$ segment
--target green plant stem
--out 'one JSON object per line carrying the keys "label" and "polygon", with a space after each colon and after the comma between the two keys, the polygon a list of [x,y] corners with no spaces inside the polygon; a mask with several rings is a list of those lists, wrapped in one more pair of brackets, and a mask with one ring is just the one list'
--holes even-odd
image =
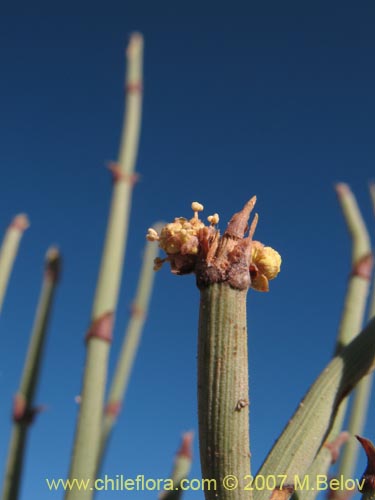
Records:
{"label": "green plant stem", "polygon": [[[146,245],[141,272],[135,299],[132,306],[131,317],[124,338],[123,344],[114,374],[110,388],[104,416],[98,467],[99,471],[100,466],[110,434],[115,424],[123,402],[125,398],[131,372],[137,353],[142,331],[146,318],[154,280],[155,273],[153,269],[154,265],[154,261],[158,253],[158,248],[154,243],[148,242]],[[162,227],[160,223],[155,225],[157,230]]]}
{"label": "green plant stem", "polygon": [[15,217],[7,230],[2,243],[0,254],[0,313],[1,311],[9,279],[17,253],[21,238],[24,232],[29,226],[29,222],[27,216],[23,214],[20,214]]}
{"label": "green plant stem", "polygon": [[38,410],[33,407],[36,388],[38,381],[47,329],[49,319],[60,268],[60,257],[57,249],[51,248],[47,253],[45,274],[29,346],[19,390],[15,400],[13,415],[14,422],[12,431],[2,495],[2,500],[17,500],[19,494],[25,447],[28,430],[35,414]]}
{"label": "green plant stem", "polygon": [[[360,379],[372,371],[375,365],[375,320],[372,320],[362,332],[357,336],[331,361],[312,386],[266,459],[258,473],[263,476],[278,475],[285,475],[284,485],[294,486],[294,478],[304,476],[326,438],[330,430],[340,403],[356,385]],[[255,496],[256,500],[269,500],[270,491],[257,491]],[[284,490],[285,494],[284,498],[288,498],[290,493]]]}
{"label": "green plant stem", "polygon": [[[353,437],[356,435],[362,435],[364,429],[371,392],[373,374],[371,374],[360,381],[353,394],[351,411],[348,426],[348,431],[351,436],[346,445],[341,456],[338,471],[338,475],[350,479],[353,475],[358,456],[358,441]],[[375,282],[373,278],[372,291],[369,312],[369,319],[375,316]],[[375,185],[370,183],[370,192],[374,211],[375,213]]]}
{"label": "green plant stem", "polygon": [[353,396],[351,411],[347,428],[350,436],[341,455],[337,475],[344,478],[349,479],[353,477],[354,471],[357,461],[359,448],[354,436],[357,434],[362,434],[365,425],[370,398],[373,373],[371,373],[361,380],[356,387]]}
{"label": "green plant stem", "polygon": [[346,184],[341,183],[336,186],[338,197],[352,242],[352,255],[351,260],[352,270],[348,284],[341,321],[339,327],[336,354],[343,347],[347,345],[360,330],[363,324],[366,304],[368,296],[372,266],[372,258],[370,238],[366,226],[355,198],[350,189]]}
{"label": "green plant stem", "polygon": [[[351,272],[344,302],[343,311],[338,331],[335,351],[336,355],[345,347],[360,330],[363,324],[366,304],[368,296],[372,262],[370,238],[356,200],[350,189],[346,184],[341,183],[336,186],[338,198],[351,239],[352,244],[351,249]],[[318,474],[327,474],[332,462],[338,458],[332,451],[330,444],[335,442],[342,429],[347,407],[347,398],[345,398],[339,408],[329,434],[326,439],[327,446],[323,446],[306,473],[313,482]],[[299,500],[312,500],[317,496],[317,491],[310,489],[304,489],[298,493]],[[332,492],[333,496],[340,492]],[[364,378],[359,384],[363,383]]]}
{"label": "green plant stem", "polygon": [[[80,407],[69,477],[94,481],[95,477],[102,429],[102,414],[107,372],[108,359],[114,315],[116,309],[124,256],[130,208],[131,194],[134,182],[134,171],[138,145],[140,127],[143,39],[140,34],[133,34],[127,50],[126,109],[118,164],[112,166],[115,181],[106,237],[91,317],[92,322],[87,339],[87,353]],[[81,491],[74,489],[66,492],[65,500],[86,500],[92,498],[94,490]]]}
{"label": "green plant stem", "polygon": [[192,461],[192,442],[194,434],[193,432],[188,432],[183,435],[181,446],[176,455],[175,461],[171,477],[171,479],[173,486],[168,491],[164,491],[159,495],[159,500],[180,500],[183,494],[184,490],[180,488],[182,481],[187,478],[190,472]]}
{"label": "green plant stem", "polygon": [[198,350],[198,406],[201,466],[203,478],[217,480],[217,490],[205,491],[206,499],[237,500],[250,498],[249,492],[243,490],[243,484],[231,491],[223,487],[223,479],[231,473],[242,482],[250,472],[249,412],[248,387],[248,369],[246,307],[247,290],[237,290],[224,283],[214,283],[201,290]]}

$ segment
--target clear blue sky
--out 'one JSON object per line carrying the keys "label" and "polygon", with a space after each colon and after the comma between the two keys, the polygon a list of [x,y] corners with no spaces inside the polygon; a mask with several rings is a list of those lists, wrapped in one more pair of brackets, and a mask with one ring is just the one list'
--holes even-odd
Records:
{"label": "clear blue sky", "polygon": [[[144,111],[138,168],[142,180],[135,188],[129,240],[111,360],[111,371],[120,346],[136,284],[146,229],[156,220],[190,215],[191,201],[204,203],[206,215],[219,211],[222,226],[255,193],[258,197],[259,224],[256,238],[278,249],[283,257],[282,272],[267,295],[250,291],[248,302],[253,470],[257,469],[311,382],[326,364],[332,352],[349,271],[350,243],[332,185],[340,180],[351,184],[372,232],[375,226],[366,184],[375,174],[374,124],[375,108],[375,5],[373,1],[251,1],[125,2],[102,2],[18,4],[0,17],[0,167],[1,171],[0,227],[3,232],[15,213],[27,212],[32,224],[24,237],[0,320],[2,346],[0,353],[0,468],[3,472],[8,444],[12,395],[17,389],[40,287],[44,253],[51,243],[59,244],[64,258],[64,270],[56,299],[37,400],[49,407],[33,424],[28,444],[22,500],[62,498],[46,490],[44,477],[66,477],[78,409],[73,399],[80,391],[85,355],[83,338],[88,325],[110,200],[111,182],[105,163],[116,158],[123,113],[124,50],[130,33],[136,29],[145,35]],[[109,449],[103,472],[113,475],[167,477],[183,430],[197,429],[196,402],[196,330],[199,295],[192,277],[174,278],[165,267],[158,275],[149,316],[124,408]],[[200,477],[196,438],[193,477]],[[123,493],[107,493],[97,498],[120,498]],[[375,439],[374,426],[367,427],[366,436]],[[192,492],[185,495],[186,500],[204,497]],[[156,493],[142,493],[142,498],[156,498]]]}

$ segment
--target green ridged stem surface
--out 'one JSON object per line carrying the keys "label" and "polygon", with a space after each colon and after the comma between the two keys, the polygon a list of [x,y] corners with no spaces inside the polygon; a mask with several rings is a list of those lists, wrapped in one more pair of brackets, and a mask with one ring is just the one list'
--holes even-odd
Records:
{"label": "green ridged stem surface", "polygon": [[[243,487],[250,472],[250,454],[249,431],[247,327],[246,322],[246,300],[247,290],[239,291],[224,283],[216,283],[201,290],[199,325],[198,356],[198,406],[201,466],[203,479],[216,479],[217,489],[205,490],[206,500],[242,500],[251,498],[251,492],[244,491]],[[223,488],[223,480],[228,475],[233,475],[242,483],[232,491]]]}

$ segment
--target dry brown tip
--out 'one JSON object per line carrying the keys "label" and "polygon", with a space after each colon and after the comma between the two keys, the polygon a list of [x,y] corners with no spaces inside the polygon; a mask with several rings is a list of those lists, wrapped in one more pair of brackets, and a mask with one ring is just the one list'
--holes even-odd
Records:
{"label": "dry brown tip", "polygon": [[360,436],[357,435],[355,436],[362,446],[366,454],[367,458],[368,461],[366,471],[365,469],[364,475],[367,476],[375,475],[375,448],[372,442],[369,440]]}
{"label": "dry brown tip", "polygon": [[335,189],[338,196],[343,196],[347,195],[352,192],[351,191],[349,185],[345,183],[338,183],[335,185]]}
{"label": "dry brown tip", "polygon": [[57,281],[59,278],[61,270],[61,256],[58,247],[52,246],[47,250],[46,257],[46,272],[50,279]]}
{"label": "dry brown tip", "polygon": [[184,433],[182,437],[182,442],[180,447],[177,453],[177,456],[181,457],[181,456],[185,457],[189,459],[192,459],[192,444],[194,437],[194,431],[190,431],[185,433]]}
{"label": "dry brown tip", "polygon": [[15,216],[10,226],[11,227],[19,230],[20,231],[25,231],[30,225],[29,220],[26,214],[17,214],[19,215]]}
{"label": "dry brown tip", "polygon": [[252,239],[254,235],[259,219],[258,213],[255,213],[253,220],[250,226],[249,233],[249,238]]}
{"label": "dry brown tip", "polygon": [[246,203],[241,211],[234,214],[229,222],[226,230],[224,235],[234,237],[239,239],[243,238],[248,226],[248,222],[250,214],[254,207],[256,202],[256,196],[254,196]]}
{"label": "dry brown tip", "polygon": [[136,57],[143,48],[144,40],[142,34],[138,32],[133,32],[130,36],[129,42],[126,50],[126,54],[128,58]]}

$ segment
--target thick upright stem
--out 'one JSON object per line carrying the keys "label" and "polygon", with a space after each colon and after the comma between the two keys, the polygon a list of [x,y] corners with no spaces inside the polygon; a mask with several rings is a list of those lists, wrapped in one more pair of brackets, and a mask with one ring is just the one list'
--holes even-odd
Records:
{"label": "thick upright stem", "polygon": [[250,456],[247,334],[246,315],[246,295],[250,287],[264,291],[268,290],[268,281],[275,278],[280,271],[281,257],[274,249],[252,240],[258,220],[257,213],[249,226],[249,218],[256,201],[255,196],[246,203],[241,211],[233,215],[223,235],[215,227],[219,219],[218,213],[208,217],[210,227],[204,226],[197,213],[203,210],[203,206],[196,202],[191,203],[195,215],[190,221],[183,218],[176,218],[174,222],[166,225],[159,235],[151,228],[147,234],[151,241],[158,240],[161,248],[165,250],[173,273],[181,275],[194,272],[201,295],[199,321],[198,350],[198,398],[199,434],[202,477],[211,482],[210,487],[205,489],[206,500],[249,500],[252,492],[245,490],[250,481]]}
{"label": "thick upright stem", "polygon": [[[216,491],[213,489],[205,491],[206,499],[236,500],[249,499],[249,492],[243,490],[244,481],[250,473],[249,412],[248,379],[247,329],[246,322],[246,300],[247,290],[237,290],[224,283],[215,283],[201,290],[198,350],[198,406],[201,466],[203,478],[217,480]],[[234,475],[239,482],[239,486],[231,490],[222,483],[227,475]]]}

